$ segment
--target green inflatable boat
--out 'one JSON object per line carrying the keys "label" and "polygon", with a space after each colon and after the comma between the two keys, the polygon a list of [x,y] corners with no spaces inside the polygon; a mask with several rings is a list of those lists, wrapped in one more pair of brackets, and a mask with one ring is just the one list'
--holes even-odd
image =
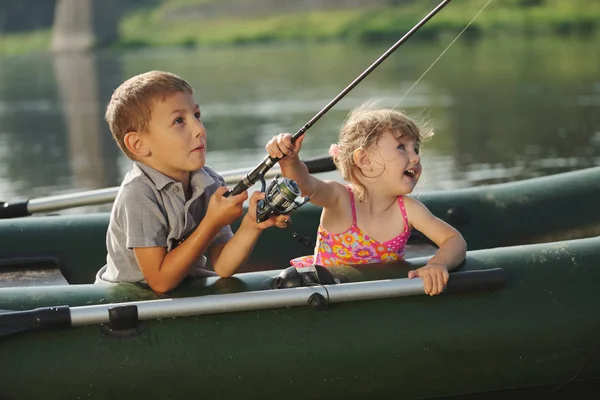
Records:
{"label": "green inflatable boat", "polygon": [[[311,252],[282,230],[266,231],[242,272],[231,278],[212,278],[185,281],[176,291],[162,296],[138,284],[92,285],[94,274],[105,262],[104,240],[109,216],[104,214],[15,218],[0,223],[0,399],[141,398],[220,398],[360,399],[369,398],[426,399],[582,398],[600,392],[600,299],[596,291],[600,277],[600,209],[600,167],[553,176],[485,187],[425,194],[419,197],[434,213],[460,230],[470,247],[465,262],[452,274],[445,294],[425,297],[420,279],[406,279],[408,270],[422,266],[435,248],[416,232],[410,238],[406,262],[355,267],[343,266],[328,270],[320,267],[296,269],[288,266],[291,258]],[[304,235],[315,236],[320,210],[307,204],[293,215],[294,229]]]}

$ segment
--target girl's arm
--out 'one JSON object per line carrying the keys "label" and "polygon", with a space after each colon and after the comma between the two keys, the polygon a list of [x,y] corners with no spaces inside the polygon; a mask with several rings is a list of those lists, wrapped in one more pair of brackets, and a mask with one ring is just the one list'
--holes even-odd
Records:
{"label": "girl's arm", "polygon": [[279,164],[281,168],[283,176],[296,181],[301,191],[302,195],[311,197],[311,203],[324,208],[338,207],[340,198],[347,192],[344,186],[337,182],[333,181],[323,181],[315,177],[310,174],[308,168],[300,159],[298,154],[300,150],[304,136],[302,136],[293,143],[292,143],[290,134],[280,134],[267,143],[266,150],[270,156],[280,158]]}
{"label": "girl's arm", "polygon": [[433,215],[422,203],[415,199],[410,197],[404,197],[405,205],[409,222],[413,227],[421,232],[437,245],[439,249],[435,255],[429,260],[426,266],[414,271],[410,271],[409,278],[419,276],[423,278],[425,286],[425,292],[429,294],[439,294],[447,283],[448,279],[448,271],[455,268],[465,260],[467,247],[464,239],[460,233],[450,225]]}

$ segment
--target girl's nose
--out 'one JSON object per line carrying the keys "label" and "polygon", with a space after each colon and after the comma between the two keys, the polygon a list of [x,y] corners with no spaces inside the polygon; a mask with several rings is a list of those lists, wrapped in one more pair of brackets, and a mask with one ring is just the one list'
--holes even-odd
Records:
{"label": "girl's nose", "polygon": [[413,151],[411,154],[410,161],[414,164],[418,164],[420,161],[420,155],[417,153]]}

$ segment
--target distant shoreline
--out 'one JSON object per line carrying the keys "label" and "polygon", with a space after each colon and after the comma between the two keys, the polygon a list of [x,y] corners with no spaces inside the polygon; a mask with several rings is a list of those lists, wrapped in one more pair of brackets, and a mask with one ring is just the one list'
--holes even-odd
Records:
{"label": "distant shoreline", "polygon": [[[120,24],[121,38],[110,46],[124,49],[150,47],[190,47],[246,45],[272,43],[301,43],[341,41],[363,43],[389,42],[399,38],[428,12],[420,2],[400,6],[381,8],[333,10],[239,18],[223,17],[199,20],[166,18],[176,5],[167,2],[168,7],[134,10],[125,15]],[[558,2],[550,0],[514,0],[510,2],[492,2],[464,34],[471,39],[493,35],[514,36],[539,35],[595,37],[600,30],[600,3],[595,1],[568,1]],[[483,5],[484,1],[470,1],[463,3],[451,3],[430,21],[414,36],[414,40],[434,40],[441,37],[454,36],[465,26]],[[50,29],[32,32],[1,36],[0,55],[25,54],[48,51],[51,39]],[[536,4],[532,6],[523,6],[527,3]]]}

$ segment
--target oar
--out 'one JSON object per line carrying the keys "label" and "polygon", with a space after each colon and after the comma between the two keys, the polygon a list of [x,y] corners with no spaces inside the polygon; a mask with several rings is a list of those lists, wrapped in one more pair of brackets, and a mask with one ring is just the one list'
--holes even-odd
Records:
{"label": "oar", "polygon": [[[452,0],[444,0],[437,6],[374,62],[353,81],[322,109],[300,129],[293,135],[292,141],[296,140],[300,137],[318,120],[326,113],[370,73],[391,54],[407,40],[441,9]],[[280,159],[266,156],[260,164],[239,181],[237,185],[226,193],[225,196],[236,195],[243,192],[253,185],[259,180],[259,176],[266,174],[268,170],[276,164]]]}
{"label": "oar", "polygon": [[[108,188],[53,196],[10,203],[4,203],[0,202],[0,219],[12,218],[28,216],[35,213],[50,212],[77,207],[110,203],[114,201],[120,187],[112,187]],[[311,173],[329,172],[335,170],[335,165],[330,157],[323,157],[304,161]],[[248,168],[226,171],[221,173],[227,184],[233,184],[239,181],[244,175]],[[280,170],[275,170],[265,176],[269,178],[276,175]]]}
{"label": "oar", "polygon": [[[337,303],[419,295],[425,294],[422,278],[404,279],[383,280],[290,288],[228,294],[211,295],[183,298],[153,300],[71,307],[67,306],[47,307],[24,311],[17,311],[0,314],[0,337],[41,329],[57,329],[100,324],[108,324],[116,326],[143,320],[192,316],[311,305],[311,297],[320,296],[328,303]],[[498,290],[504,287],[506,278],[504,270],[499,268],[451,273],[444,294],[462,294]]]}

